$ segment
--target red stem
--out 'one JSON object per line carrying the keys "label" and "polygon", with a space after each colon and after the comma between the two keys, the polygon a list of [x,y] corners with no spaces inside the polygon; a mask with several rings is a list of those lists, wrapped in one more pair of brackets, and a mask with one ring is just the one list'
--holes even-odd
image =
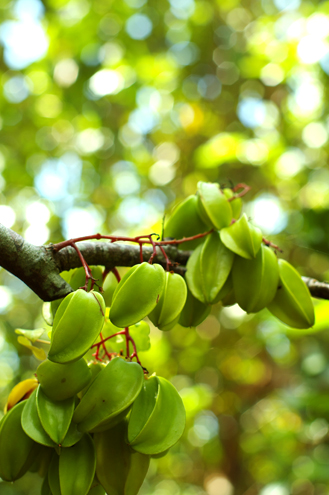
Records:
{"label": "red stem", "polygon": [[228,199],[228,201],[232,201],[235,199],[240,198],[247,194],[251,189],[251,187],[243,183],[239,183],[233,188],[232,189],[233,192],[235,192],[239,190],[239,189],[243,189],[240,193],[235,195]]}

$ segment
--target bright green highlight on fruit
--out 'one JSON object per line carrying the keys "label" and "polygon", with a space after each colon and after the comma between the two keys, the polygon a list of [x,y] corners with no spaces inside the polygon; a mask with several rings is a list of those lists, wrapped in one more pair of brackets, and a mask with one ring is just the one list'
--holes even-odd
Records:
{"label": "bright green highlight on fruit", "polygon": [[221,240],[218,232],[214,232],[206,238],[203,244],[194,251],[187,262],[187,266],[186,279],[190,290],[197,299],[205,304],[211,304],[217,302],[217,295],[224,285],[228,277],[232,267],[234,257],[234,253],[225,246]]}
{"label": "bright green highlight on fruit", "polygon": [[128,443],[138,452],[145,454],[154,455],[159,454],[167,450],[177,442],[183,433],[185,426],[185,409],[181,398],[173,385],[168,381],[161,377],[153,376],[146,381],[139,395],[133,405],[128,424]]}
{"label": "bright green highlight on fruit", "polygon": [[213,183],[199,182],[197,186],[198,210],[200,216],[206,225],[210,227],[219,230],[224,227],[228,227],[230,225],[233,215],[231,206],[226,197],[220,189],[218,183]]}
{"label": "bright green highlight on fruit", "polygon": [[185,304],[187,295],[187,289],[185,281],[181,276],[172,272],[166,272],[165,277],[165,287],[158,303],[153,311],[148,316],[152,323],[160,329],[165,331],[171,329],[175,324],[177,319]]}
{"label": "bright green highlight on fruit", "polygon": [[251,225],[248,221],[246,214],[244,213],[240,219],[228,227],[221,230],[220,235],[222,241],[226,247],[243,258],[252,259],[256,256],[260,248],[262,240],[262,233],[258,228]]}
{"label": "bright green highlight on fruit", "polygon": [[295,328],[306,329],[314,325],[315,319],[314,309],[311,297],[308,289],[298,272],[286,261],[280,258],[279,263],[279,271],[280,277],[279,286],[273,301],[267,307],[271,313],[283,322],[290,326]]}
{"label": "bright green highlight on fruit", "polygon": [[51,339],[51,345],[49,351],[48,358],[52,361],[58,363],[69,363],[80,359],[88,350],[100,334],[105,318],[105,303],[103,298],[100,293],[93,291],[89,292],[79,289],[65,297],[58,309],[55,316]]}
{"label": "bright green highlight on fruit", "polygon": [[112,304],[110,311],[110,319],[114,325],[123,328],[135,324],[151,313],[158,303],[162,294],[165,284],[165,272],[161,265],[157,264],[152,265],[148,263],[144,262],[134,266],[127,272],[118,285],[113,295]]}
{"label": "bright green highlight on fruit", "polygon": [[[230,200],[230,204],[232,209],[233,218],[237,220],[240,217],[242,208],[242,202],[241,198],[238,197],[231,201]],[[235,195],[231,188],[224,188],[222,191],[226,197],[228,199],[233,198]]]}

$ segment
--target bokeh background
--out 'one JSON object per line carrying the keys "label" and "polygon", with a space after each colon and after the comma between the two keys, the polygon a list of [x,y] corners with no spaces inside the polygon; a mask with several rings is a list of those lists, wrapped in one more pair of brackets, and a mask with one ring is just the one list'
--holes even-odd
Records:
{"label": "bokeh background", "polygon": [[[265,235],[284,250],[283,257],[296,266],[301,274],[329,281],[329,176],[328,161],[329,1],[303,0],[45,0],[1,0],[0,125],[0,222],[21,234],[26,240],[37,245],[98,232],[131,235],[161,231],[162,216],[188,195],[195,193],[197,181],[216,181],[228,185],[243,182],[252,186],[244,210]],[[266,310],[257,315],[247,315],[236,306],[225,308],[215,304],[208,319],[196,329],[177,328],[165,334],[151,327],[151,350],[141,354],[142,361],[151,370],[172,380],[184,399],[188,420],[184,438],[164,458],[153,461],[140,495],[324,495],[329,493],[329,318],[327,302],[316,302],[317,324],[311,331],[294,331],[274,320]],[[11,387],[21,379],[33,376],[39,361],[17,341],[14,329],[44,326],[40,313],[42,302],[16,278],[0,270],[0,405],[2,410]],[[14,484],[0,483],[0,495],[32,495],[37,494],[42,480],[33,472]]]}

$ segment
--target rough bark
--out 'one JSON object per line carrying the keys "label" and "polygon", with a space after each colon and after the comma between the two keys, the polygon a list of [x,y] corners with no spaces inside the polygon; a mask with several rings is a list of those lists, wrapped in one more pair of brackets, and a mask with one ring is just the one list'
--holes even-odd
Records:
{"label": "rough bark", "polygon": [[[81,266],[81,262],[76,251],[71,247],[67,247],[58,252],[54,250],[51,244],[47,246],[35,246],[24,240],[19,234],[0,224],[0,266],[20,279],[44,301],[51,301],[63,297],[72,291],[71,287],[60,277],[60,272]],[[100,265],[110,269],[119,266],[129,267],[141,262],[139,246],[132,244],[113,243],[102,241],[94,242],[80,242],[78,246],[84,258],[89,265]],[[173,270],[184,275],[187,261],[191,252],[179,250],[173,246],[164,247],[171,261],[177,263]],[[329,284],[313,279],[302,277],[314,298],[329,299]],[[152,253],[152,246],[143,246],[143,258],[147,262]],[[159,249],[155,261],[165,267],[166,263],[163,255]]]}

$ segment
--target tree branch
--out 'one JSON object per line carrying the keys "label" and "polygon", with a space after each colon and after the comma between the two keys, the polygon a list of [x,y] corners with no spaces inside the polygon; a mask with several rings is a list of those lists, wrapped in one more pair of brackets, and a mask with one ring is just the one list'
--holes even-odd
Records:
{"label": "tree branch", "polygon": [[[60,272],[74,268],[81,267],[81,262],[76,251],[71,247],[67,247],[57,252],[53,249],[51,244],[47,246],[35,246],[24,240],[19,234],[0,224],[0,266],[20,279],[44,301],[51,301],[63,297],[71,292],[73,288],[60,277]],[[110,270],[117,266],[131,267],[140,262],[140,247],[135,245],[98,241],[96,242],[79,242],[79,249],[88,265],[101,265]],[[185,267],[191,252],[178,250],[175,246],[162,246],[172,262],[179,264],[173,268],[175,272],[184,276],[186,269]],[[329,300],[329,283],[321,282],[314,279],[302,277],[313,297]],[[148,261],[153,251],[152,246],[143,246],[143,261]],[[156,262],[166,267],[166,259],[158,248]]]}
{"label": "tree branch", "polygon": [[[51,301],[63,297],[73,290],[60,276],[60,272],[74,268],[81,267],[81,262],[76,251],[71,247],[64,248],[58,252],[52,249],[52,245],[44,246],[36,246],[27,242],[18,234],[0,223],[0,265],[21,280],[30,288],[44,301]],[[112,270],[115,266],[123,266],[130,267],[140,262],[140,248],[136,245],[123,244],[99,241],[95,242],[79,242],[79,249],[88,265],[100,265]],[[191,253],[179,250],[173,246],[163,246],[171,261],[180,264],[172,269],[176,272],[184,275],[186,263]],[[153,251],[152,246],[143,246],[143,261],[148,261]],[[156,262],[165,267],[166,261],[159,248],[157,252]]]}

